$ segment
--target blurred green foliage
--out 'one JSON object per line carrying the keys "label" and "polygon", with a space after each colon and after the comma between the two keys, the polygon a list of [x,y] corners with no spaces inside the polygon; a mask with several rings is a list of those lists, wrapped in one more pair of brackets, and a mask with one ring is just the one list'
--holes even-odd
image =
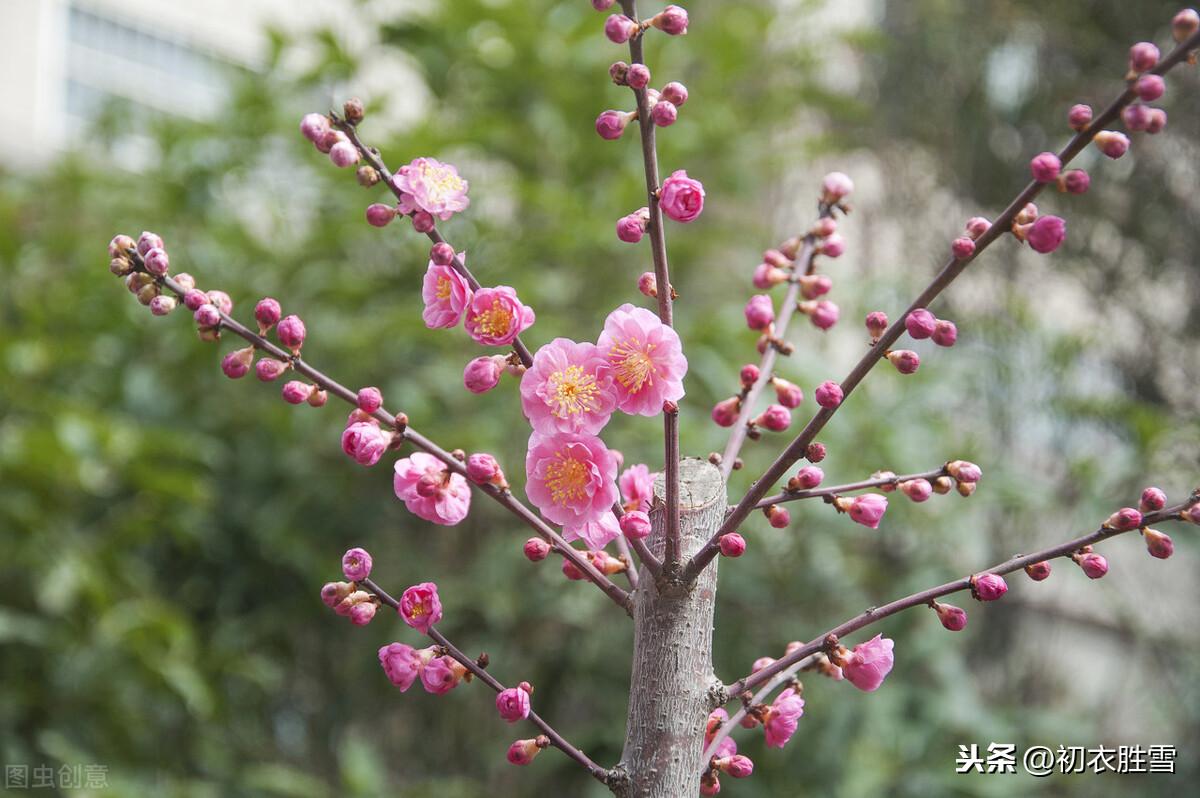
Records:
{"label": "blurred green foliage", "polygon": [[[631,628],[600,594],[521,558],[525,530],[481,500],[461,527],[438,529],[406,514],[391,494],[389,468],[361,469],[338,451],[343,408],[286,408],[273,387],[221,377],[217,347],[198,343],[184,314],[154,319],[106,272],[105,244],[114,233],[154,229],[166,238],[174,266],[232,294],[243,318],[256,298],[271,294],[309,323],[305,357],[351,386],[373,384],[443,446],[493,450],[516,476],[526,440],[512,386],[478,398],[460,389],[461,365],[475,353],[463,333],[426,331],[418,314],[427,243],[398,225],[379,231],[362,223],[362,208],[385,192],[361,190],[294,133],[300,114],[342,100],[372,57],[401,51],[429,87],[429,113],[390,142],[362,128],[393,166],[423,154],[454,160],[472,181],[473,209],[445,226],[483,282],[512,284],[539,312],[531,345],[560,335],[589,340],[648,264],[646,249],[617,243],[612,221],[644,202],[635,138],[605,144],[591,130],[597,112],[629,102],[603,75],[617,54],[587,3],[454,0],[385,23],[377,46],[356,52],[330,32],[296,41],[277,33],[273,58],[260,73],[235,75],[228,109],[206,124],[107,110],[84,147],[35,174],[0,172],[0,673],[0,760],[6,763],[107,763],[113,794],[137,796],[605,795],[566,759],[550,753],[526,770],[507,766],[502,754],[515,733],[497,719],[486,691],[468,685],[443,698],[394,691],[374,663],[378,645],[414,636],[386,615],[358,630],[326,611],[316,594],[350,544],[368,547],[388,588],[436,579],[447,607],[443,630],[467,651],[487,650],[499,679],[535,683],[537,708],[600,763],[616,762],[623,733]],[[981,462],[987,477],[975,498],[939,497],[919,507],[897,500],[879,533],[852,526],[823,506],[794,507],[794,528],[781,532],[751,521],[747,557],[722,567],[716,658],[719,676],[737,678],[754,658],[885,600],[1090,527],[1152,479],[1176,497],[1196,484],[1196,208],[1194,174],[1197,81],[1194,72],[1169,80],[1170,129],[1116,164],[1090,161],[1094,190],[1082,199],[1046,198],[1072,221],[1070,245],[1050,260],[1027,257],[1001,241],[936,310],[964,331],[954,352],[926,352],[923,370],[907,380],[881,367],[827,430],[829,479],[850,481],[880,467],[916,471],[957,455]],[[686,39],[647,39],[656,85],[677,78],[692,92],[678,124],[659,136],[663,169],[686,168],[708,188],[709,209],[697,224],[667,230],[689,363],[683,450],[701,455],[723,445],[707,409],[730,391],[754,341],[739,319],[758,251],[806,225],[817,177],[845,159],[879,175],[843,228],[859,248],[831,266],[844,322],[825,337],[805,327],[784,373],[807,388],[844,372],[862,344],[858,318],[876,306],[897,314],[930,272],[964,217],[1001,206],[1022,185],[1027,157],[1063,139],[1062,110],[1079,98],[1102,104],[1118,88],[1127,44],[1142,37],[1164,41],[1170,3],[911,2],[882,4],[879,20],[825,35],[838,4],[752,2],[696,5]],[[1134,539],[1111,544],[1112,575],[1091,586],[1066,562],[1037,589],[1018,580],[1005,603],[972,610],[969,630],[952,638],[922,611],[891,618],[878,629],[897,639],[897,667],[886,688],[869,696],[807,678],[808,713],[788,750],[768,753],[755,733],[741,739],[758,766],[753,779],[725,786],[734,795],[1167,795],[1197,777],[1200,657],[1189,613],[1192,536],[1183,530],[1176,560],[1149,565]],[[995,741],[1019,745],[1170,743],[1180,747],[1179,776],[955,777],[957,745]],[[629,460],[659,464],[658,426],[649,420],[620,418],[604,434]],[[136,173],[114,167],[111,153],[137,132],[154,165]],[[733,489],[745,486],[780,441],[752,443]],[[281,66],[300,45],[322,53],[317,66],[299,75]]]}

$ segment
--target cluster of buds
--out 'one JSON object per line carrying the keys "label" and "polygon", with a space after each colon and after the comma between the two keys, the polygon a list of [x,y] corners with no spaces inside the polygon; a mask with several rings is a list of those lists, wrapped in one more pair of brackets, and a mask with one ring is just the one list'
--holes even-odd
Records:
{"label": "cluster of buds", "polygon": [[526,368],[515,351],[505,355],[491,355],[477,357],[468,362],[464,369],[463,376],[464,387],[470,392],[478,394],[486,393],[496,387],[504,374],[520,377],[525,373]]}
{"label": "cluster of buds", "polygon": [[1036,252],[1043,254],[1053,253],[1064,241],[1066,236],[1066,223],[1062,218],[1054,215],[1040,215],[1038,207],[1032,202],[1027,204],[1015,217],[1012,226],[1012,232],[1019,241],[1026,243]]}
{"label": "cluster of buds", "polygon": [[982,471],[978,465],[965,460],[955,460],[946,464],[944,468],[946,474],[935,479],[932,485],[933,492],[943,495],[947,494],[954,488],[962,497],[970,497],[975,491],[982,476]]}
{"label": "cluster of buds", "polygon": [[1151,107],[1147,104],[1158,100],[1164,95],[1166,87],[1165,82],[1161,76],[1149,73],[1158,63],[1160,56],[1159,50],[1153,43],[1141,42],[1132,46],[1130,52],[1130,69],[1126,77],[1137,96],[1137,100],[1124,108],[1121,115],[1122,121],[1130,132],[1144,132],[1155,135],[1164,129],[1167,121],[1167,114],[1160,108]]}
{"label": "cluster of buds", "polygon": [[367,387],[360,390],[357,395],[357,407],[349,414],[341,439],[342,450],[349,457],[359,464],[367,467],[375,465],[386,451],[399,447],[403,440],[403,429],[406,424],[406,418],[402,413],[396,418],[397,431],[386,430],[376,415],[382,408],[382,394],[377,388]]}
{"label": "cluster of buds", "polygon": [[[649,88],[650,71],[644,64],[638,63],[631,65],[619,60],[610,66],[609,74],[615,84],[627,86],[636,91],[645,90],[651,123],[659,127],[668,127],[677,121],[679,110],[688,100],[688,90],[683,84],[673,81],[664,85],[661,90]],[[630,122],[640,121],[637,109],[629,111],[606,110],[597,117],[595,124],[596,133],[606,140],[615,140],[620,138]]]}
{"label": "cluster of buds", "polygon": [[348,581],[329,582],[324,585],[321,591],[322,601],[339,615],[350,619],[354,625],[365,626],[373,619],[380,604],[379,597],[361,588],[358,583],[369,578],[373,563],[372,557],[365,549],[355,547],[345,552],[342,561],[343,574]]}
{"label": "cluster of buds", "polygon": [[[675,5],[668,5],[662,12],[640,23],[629,17],[622,14],[613,14],[606,20],[604,28],[606,37],[615,44],[622,44],[642,34],[651,27],[673,36],[687,34],[689,19],[687,11],[682,7]],[[615,0],[592,0],[593,7],[599,11],[606,11],[614,5]]]}
{"label": "cluster of buds", "polygon": [[931,312],[924,308],[918,308],[908,313],[905,318],[905,327],[909,335],[916,340],[930,339],[937,345],[943,347],[951,347],[957,342],[957,328],[954,322],[949,320],[936,318]]}
{"label": "cluster of buds", "polygon": [[[589,550],[580,552],[596,570],[605,575],[612,575],[625,572],[629,569],[630,565],[624,558],[615,557],[602,550]],[[562,573],[568,579],[574,581],[582,581],[588,577],[569,559],[564,558],[562,562]],[[531,538],[526,544],[526,556],[533,561],[537,561],[534,557],[530,557],[529,544],[536,539]]]}
{"label": "cluster of buds", "polygon": [[[148,231],[142,233],[136,242],[129,235],[117,235],[109,242],[110,273],[124,279],[127,289],[136,296],[141,304],[147,306],[153,315],[164,316],[173,311],[179,303],[176,297],[163,293],[163,278],[169,274],[169,259],[162,238],[156,234]],[[189,274],[183,273],[175,276],[175,282],[185,290],[194,289],[195,281]],[[223,292],[213,292],[219,295],[215,298],[229,300]],[[211,336],[207,337],[202,333],[201,338],[210,340]],[[219,324],[219,312],[215,323]]]}
{"label": "cluster of buds", "polygon": [[873,692],[879,688],[894,666],[894,641],[878,635],[849,649],[839,643],[835,636],[831,635],[826,639],[824,652],[832,665],[840,669],[842,678],[861,690],[867,692]]}
{"label": "cluster of buds", "polygon": [[[328,155],[331,162],[339,168],[346,168],[359,162],[361,158],[359,150],[344,132],[335,128],[331,119],[326,115],[314,112],[305,115],[300,122],[300,132],[320,152]],[[357,124],[363,117],[363,107],[360,101],[353,99],[344,104],[343,112],[348,123]]]}
{"label": "cluster of buds", "polygon": [[[712,753],[705,771],[701,777],[700,795],[710,796],[718,794],[721,788],[719,779],[721,774],[740,779],[748,777],[753,773],[754,762],[748,757],[738,753],[736,743],[731,736],[725,736]],[[705,751],[710,747],[718,732],[729,719],[726,711],[722,707],[711,712],[706,722],[703,741]]]}

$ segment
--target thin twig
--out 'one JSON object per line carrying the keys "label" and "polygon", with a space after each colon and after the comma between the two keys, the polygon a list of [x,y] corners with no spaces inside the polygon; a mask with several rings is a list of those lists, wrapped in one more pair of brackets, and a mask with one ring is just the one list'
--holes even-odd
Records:
{"label": "thin twig", "polygon": [[[908,608],[924,605],[937,598],[971,588],[971,577],[967,576],[896,600],[882,606],[869,609],[857,616],[831,629],[768,666],[739,680],[727,688],[731,701],[747,690],[752,690],[792,665],[824,648],[830,636],[840,638]],[[978,573],[990,573],[1002,575],[1016,571],[1035,563],[1071,555],[1084,546],[1092,545],[1130,530],[1101,527],[1094,532],[1027,555],[1019,555]],[[1145,514],[1143,518],[1144,526],[1170,520],[1178,520],[1184,512],[1200,501],[1200,491],[1196,491],[1185,502],[1159,511]]]}
{"label": "thin twig", "polygon": [[[791,665],[776,675],[752,697],[749,703],[753,705],[763,703],[770,693],[788,681],[797,673],[810,664],[813,659],[811,655]],[[736,728],[747,714],[746,707],[744,703],[718,730],[705,750],[702,760],[707,768],[707,764],[715,754],[721,744]],[[738,695],[730,698],[739,698]]]}
{"label": "thin twig", "polygon": [[[933,280],[898,318],[860,360],[840,384],[846,399],[906,330],[905,319],[910,311],[926,307],[994,241],[1010,230],[1017,214],[1045,188],[1045,184],[1030,182],[977,240],[974,254],[964,259],[951,258]],[[754,509],[762,498],[793,464],[803,457],[809,444],[836,412],[836,408],[822,408],[813,417],[795,439],[751,487],[722,525],[686,566],[683,576],[686,582],[692,580],[718,554],[720,537],[737,528]],[[1058,156],[1062,164],[1067,164],[1089,144],[1096,133],[1117,119],[1123,108],[1137,98],[1136,90],[1131,85],[1096,117],[1088,128],[1075,134]],[[1190,52],[1200,47],[1200,30],[1180,44],[1150,72],[1161,75],[1186,59]]]}
{"label": "thin twig", "polygon": [[823,488],[795,491],[787,491],[764,498],[756,506],[756,510],[776,504],[804,499],[827,497],[867,489],[899,484],[906,481],[918,479],[933,480],[948,473],[945,466],[938,469],[912,474],[875,478],[858,482]]}
{"label": "thin twig", "polygon": [[[577,747],[570,743],[547,722],[531,709],[527,719],[543,732],[553,745],[584,767],[595,778],[607,785],[609,776],[608,771],[594,762]],[[430,638],[477,678],[498,694],[507,689],[475,660],[467,656],[435,628],[431,627],[427,633]],[[379,597],[383,603],[394,609],[399,610],[399,602],[383,590],[374,582],[368,578],[360,580],[360,584]]]}

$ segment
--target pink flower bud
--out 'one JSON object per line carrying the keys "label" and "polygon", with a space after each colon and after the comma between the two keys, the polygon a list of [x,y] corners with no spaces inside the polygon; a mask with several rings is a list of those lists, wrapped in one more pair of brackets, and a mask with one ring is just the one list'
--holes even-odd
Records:
{"label": "pink flower bud", "polygon": [[1114,512],[1105,522],[1103,526],[1107,528],[1115,529],[1121,531],[1126,531],[1138,528],[1142,523],[1143,518],[1142,513],[1138,510],[1130,507],[1126,507]]}
{"label": "pink flower bud", "polygon": [[371,555],[364,549],[356,547],[346,551],[342,559],[343,572],[346,579],[353,582],[361,581],[369,577],[373,563]]}
{"label": "pink flower bud", "polygon": [[1181,43],[1190,37],[1200,28],[1200,15],[1196,10],[1188,8],[1180,11],[1175,16],[1172,21],[1172,31],[1174,40]]}
{"label": "pink flower bud", "polygon": [[616,230],[618,239],[627,243],[638,243],[644,236],[648,219],[640,213],[632,213],[617,219]]}
{"label": "pink flower bud", "polygon": [[801,287],[801,295],[806,299],[813,299],[826,294],[832,289],[832,279],[825,275],[814,274],[812,275],[803,275],[798,280]]}
{"label": "pink flower bud", "polygon": [[331,608],[336,608],[353,590],[353,586],[346,582],[329,582],[324,585],[321,591],[321,598],[324,603]]}
{"label": "pink flower bud", "polygon": [[1165,128],[1167,121],[1167,117],[1166,112],[1161,109],[1155,108],[1149,110],[1149,118],[1145,129],[1148,134],[1156,134],[1160,132]]}
{"label": "pink flower bud", "polygon": [[260,300],[256,305],[254,311],[254,315],[258,325],[260,334],[264,334],[279,321],[282,313],[280,304],[277,300],[267,297]]}
{"label": "pink flower bud", "polygon": [[507,752],[507,758],[510,763],[514,765],[523,766],[529,765],[541,750],[538,740],[545,739],[543,736],[537,739],[528,739],[518,740],[512,743]]}
{"label": "pink flower bud", "polygon": [[676,222],[689,223],[699,216],[703,209],[705,194],[702,183],[689,177],[685,170],[676,170],[663,183],[659,193],[660,203],[663,213]]}
{"label": "pink flower bud", "polygon": [[658,295],[656,278],[654,272],[645,272],[639,277],[637,285],[639,292],[648,297],[654,298]]}
{"label": "pink flower bud", "polygon": [[976,240],[990,229],[991,225],[990,221],[983,217],[972,217],[967,222],[965,228],[968,236],[974,240]]}
{"label": "pink flower bud", "polygon": [[973,597],[981,601],[994,601],[1002,597],[1007,591],[1008,587],[1002,576],[990,573],[979,573],[970,578]]}
{"label": "pink flower bud", "polygon": [[962,609],[958,607],[934,601],[932,606],[944,628],[950,631],[960,631],[964,629],[967,623],[967,613]]}
{"label": "pink flower bud", "polygon": [[195,289],[196,285],[194,277],[187,273],[180,273],[174,276],[175,281],[185,293],[191,290]]}
{"label": "pink flower bud", "polygon": [[966,483],[976,483],[982,479],[982,472],[979,466],[968,461],[960,460],[956,460],[947,464],[946,468],[948,473],[958,481]]}
{"label": "pink flower bud", "polygon": [[202,306],[209,303],[207,295],[203,292],[194,288],[186,291],[184,295],[184,304],[189,310],[196,311]]}
{"label": "pink flower bud", "polygon": [[494,484],[498,486],[507,486],[502,470],[494,456],[487,453],[473,453],[466,459],[466,470],[468,478],[477,484]]}
{"label": "pink flower bud", "polygon": [[844,396],[843,390],[838,383],[831,381],[826,381],[819,385],[815,391],[815,395],[817,402],[821,407],[829,409],[835,408],[839,406],[843,400]]}
{"label": "pink flower bud", "polygon": [[818,463],[824,460],[827,454],[827,447],[822,443],[818,442],[814,442],[809,444],[806,450],[805,458],[811,463]]}
{"label": "pink flower bud", "polygon": [[156,248],[161,249],[166,249],[162,238],[156,234],[145,230],[139,237],[136,246],[138,254],[145,257],[149,251]]}
{"label": "pink flower bud", "polygon": [[701,781],[699,791],[701,796],[705,796],[705,798],[710,798],[720,793],[721,787],[718,777],[710,770],[706,770],[701,776]]}
{"label": "pink flower bud", "polygon": [[811,322],[817,327],[822,330],[827,330],[836,324],[840,316],[840,308],[834,303],[827,300],[819,300],[812,308],[807,311]]}
{"label": "pink flower bud", "polygon": [[144,257],[144,262],[146,270],[150,273],[156,276],[163,276],[169,273],[169,258],[165,250],[159,247],[156,247],[149,250]]}
{"label": "pink flower bud", "polygon": [[216,327],[221,321],[220,313],[216,306],[206,303],[197,308],[194,314],[194,318],[197,324],[201,327]]}
{"label": "pink flower bud", "polygon": [[1102,555],[1092,552],[1072,554],[1072,559],[1077,563],[1089,579],[1099,579],[1106,575],[1108,571],[1108,564],[1106,560]]}
{"label": "pink flower bud", "polygon": [[650,81],[651,77],[650,71],[644,64],[636,63],[630,66],[626,75],[626,81],[628,86],[633,89],[644,89]]}
{"label": "pink flower bud", "polygon": [[1059,175],[1062,167],[1062,163],[1056,154],[1051,152],[1043,152],[1033,158],[1030,163],[1030,168],[1033,179],[1040,183],[1047,183],[1055,181]]}
{"label": "pink flower bud", "polygon": [[381,203],[371,203],[366,209],[365,213],[367,222],[373,226],[382,228],[388,225],[395,217],[397,212],[393,206]]}
{"label": "pink flower bud", "polygon": [[223,291],[214,289],[207,292],[208,301],[212,304],[216,306],[221,313],[228,314],[232,313],[233,307],[233,302],[227,293]]}
{"label": "pink flower bud", "polygon": [[1104,155],[1112,159],[1117,159],[1123,156],[1127,151],[1130,143],[1128,137],[1119,132],[1105,130],[1098,133],[1094,136],[1093,141]]}
{"label": "pink flower bud", "polygon": [[414,230],[419,233],[426,234],[432,231],[435,226],[435,220],[431,213],[423,210],[418,210],[412,214],[411,219]]}
{"label": "pink flower bud", "polygon": [[627,76],[630,65],[623,61],[617,61],[610,65],[609,74],[612,81],[615,85],[622,86],[627,85]]}
{"label": "pink flower bud", "polygon": [[627,42],[638,30],[637,24],[630,18],[622,14],[613,14],[608,17],[605,23],[604,29],[606,37],[613,43],[621,44]]}
{"label": "pink flower bud", "polygon": [[887,353],[886,357],[901,374],[910,374],[914,373],[918,370],[920,363],[920,359],[916,352],[909,350],[894,350]]}
{"label": "pink flower bud", "polygon": [[454,261],[455,251],[451,245],[443,241],[436,244],[430,249],[430,259],[435,265],[444,266],[448,266]]}
{"label": "pink flower bud", "polygon": [[721,536],[719,540],[720,555],[731,558],[736,558],[742,556],[746,549],[746,543],[743,537],[737,533],[728,533]]}
{"label": "pink flower bud", "polygon": [[326,391],[315,386],[307,399],[307,403],[313,407],[322,407],[327,403],[328,395]]}
{"label": "pink flower bud", "polygon": [[424,634],[428,634],[430,628],[442,619],[442,605],[439,598],[436,584],[429,582],[424,582],[410,587],[404,591],[399,602],[398,612],[406,624]]}
{"label": "pink flower bud", "polygon": [[629,539],[638,540],[646,538],[651,533],[651,522],[647,513],[640,510],[632,510],[621,516],[619,523],[622,533]]}
{"label": "pink flower bud", "polygon": [[1152,69],[1158,62],[1160,55],[1160,50],[1151,42],[1139,42],[1130,48],[1130,65],[1132,70],[1139,73]]}
{"label": "pink flower bud", "polygon": [[1081,194],[1086,193],[1090,186],[1090,177],[1088,173],[1081,169],[1075,169],[1066,172],[1061,179],[1061,185],[1064,190],[1072,194]]}
{"label": "pink flower bud", "polygon": [[422,684],[426,691],[435,695],[444,695],[458,686],[467,672],[465,667],[448,655],[442,655],[434,658],[428,662],[420,674]]}
{"label": "pink flower bud", "polygon": [[500,692],[496,698],[496,708],[501,718],[511,724],[527,718],[530,712],[530,700],[528,691],[518,688],[508,688]]}
{"label": "pink flower bud", "polygon": [[319,140],[314,142],[314,144],[319,152],[326,154],[330,153],[333,146],[347,140],[346,136],[340,131],[331,129],[324,134]]}
{"label": "pink flower bud", "polygon": [[339,168],[344,168],[352,165],[358,162],[361,156],[357,148],[352,143],[347,140],[343,140],[338,142],[331,147],[329,154],[329,158],[334,165]]}
{"label": "pink flower bud", "polygon": [[1077,131],[1084,131],[1090,124],[1093,117],[1093,110],[1089,105],[1083,104],[1076,104],[1069,109],[1068,116],[1068,121],[1071,128]]}
{"label": "pink flower bud", "polygon": [[306,335],[306,328],[302,320],[297,315],[290,315],[283,318],[277,325],[276,333],[279,340],[282,345],[292,350],[293,353],[298,353],[304,342]]}
{"label": "pink flower bud", "polygon": [[326,116],[316,113],[308,113],[302,119],[300,125],[300,131],[305,138],[314,143],[320,142],[330,131],[330,121]]}
{"label": "pink flower bud", "polygon": [[1122,120],[1128,130],[1133,131],[1140,131],[1144,130],[1148,127],[1150,118],[1149,108],[1141,104],[1128,105],[1122,110],[1121,115]]}
{"label": "pink flower bud", "polygon": [[877,494],[870,493],[851,498],[839,497],[835,502],[835,506],[848,513],[852,520],[871,529],[877,529],[886,511],[888,504],[887,497]]}
{"label": "pink flower bud", "polygon": [[1052,569],[1050,563],[1046,561],[1034,563],[1025,566],[1024,570],[1031,579],[1035,581],[1043,581],[1049,577]]}
{"label": "pink flower bud", "polygon": [[759,379],[762,373],[756,364],[746,364],[741,369],[739,373],[739,379],[743,388],[751,388]]}
{"label": "pink flower bud", "polygon": [[936,328],[937,318],[923,307],[912,311],[906,316],[905,325],[910,337],[919,340],[930,338]]}
{"label": "pink flower bud", "polygon": [[282,393],[283,399],[289,403],[294,405],[298,405],[307,402],[315,387],[298,380],[293,380],[288,382],[283,386]]}
{"label": "pink flower bud", "polygon": [[1144,75],[1137,81],[1136,90],[1141,100],[1145,102],[1151,102],[1160,98],[1165,93],[1165,83],[1162,77],[1158,75]]}
{"label": "pink flower bud", "polygon": [[889,320],[887,314],[881,311],[873,311],[867,314],[865,321],[865,325],[867,330],[873,339],[877,339],[885,333],[889,325]]}
{"label": "pink flower bud", "polygon": [[959,260],[963,260],[970,257],[974,254],[976,247],[973,239],[969,237],[964,236],[955,239],[952,243],[952,251],[953,257]]}
{"label": "pink flower bud", "polygon": [[677,109],[675,105],[665,100],[661,100],[651,108],[651,118],[654,124],[660,127],[666,127],[674,124],[677,119]]}
{"label": "pink flower bud", "polygon": [[926,479],[920,478],[909,480],[900,483],[899,488],[909,499],[916,503],[920,503],[928,500],[931,496],[933,491],[932,486]]}
{"label": "pink flower bud", "polygon": [[254,347],[247,347],[228,353],[222,360],[221,367],[224,374],[231,379],[239,379],[248,373],[253,362]]}
{"label": "pink flower bud", "polygon": [[787,527],[790,523],[790,512],[785,508],[778,505],[771,505],[764,509],[768,522],[773,528],[782,529]]}
{"label": "pink flower bud", "polygon": [[668,5],[663,11],[651,19],[651,24],[655,27],[670,35],[682,35],[687,33],[689,18],[686,10],[676,5]]}
{"label": "pink flower bud", "polygon": [[773,378],[772,383],[775,390],[777,399],[780,404],[787,408],[796,408],[802,403],[804,396],[801,388],[797,385],[781,378]]}
{"label": "pink flower bud", "polygon": [[615,0],[591,0],[591,3],[594,9],[598,11],[606,11],[614,4]]}
{"label": "pink flower bud", "polygon": [[1147,487],[1141,494],[1139,506],[1140,510],[1144,513],[1157,511],[1164,508],[1167,500],[1166,494],[1160,489],[1156,487]]}
{"label": "pink flower bud", "polygon": [[661,98],[666,101],[670,102],[678,108],[685,104],[688,98],[688,92],[685,86],[678,82],[668,82],[662,89],[661,94]]}
{"label": "pink flower bud", "polygon": [[789,409],[779,404],[772,404],[757,417],[753,423],[770,431],[775,432],[781,432],[787,429],[791,421],[791,414]]}
{"label": "pink flower bud", "polygon": [[473,393],[482,394],[496,387],[503,372],[507,361],[505,356],[501,355],[477,357],[469,362],[464,370],[463,378],[465,387]]}
{"label": "pink flower bud", "polygon": [[842,668],[845,679],[859,689],[867,692],[876,691],[895,665],[893,653],[894,641],[877,636],[854,647]]}
{"label": "pink flower bud", "polygon": [[851,179],[842,172],[831,172],[822,179],[822,201],[831,204],[838,202],[853,191],[854,185]]}
{"label": "pink flower bud", "polygon": [[845,251],[845,240],[839,233],[833,233],[827,237],[817,246],[816,251],[831,258],[839,258]]}
{"label": "pink flower bud", "polygon": [[149,304],[149,308],[152,314],[156,316],[165,316],[172,312],[177,306],[177,300],[173,297],[166,295],[157,295],[152,298]]}
{"label": "pink flower bud", "polygon": [[538,537],[531,537],[525,543],[523,547],[523,552],[527,559],[533,562],[538,562],[544,560],[548,555],[551,549],[550,544]]}
{"label": "pink flower bud", "polygon": [[256,376],[261,381],[266,382],[273,381],[284,374],[287,370],[290,364],[271,358],[262,358],[255,365]]}
{"label": "pink flower bud", "polygon": [[755,330],[764,330],[774,322],[775,317],[772,300],[768,295],[762,294],[751,297],[744,310],[745,319],[749,328]]}
{"label": "pink flower bud", "polygon": [[631,113],[612,110],[605,110],[597,118],[595,124],[596,131],[604,140],[615,140],[621,137],[627,125],[634,117]]}
{"label": "pink flower bud", "polygon": [[377,609],[377,605],[372,601],[365,601],[357,604],[350,608],[349,615],[350,621],[356,626],[365,626],[372,620],[376,613]]}
{"label": "pink flower bud", "polygon": [[736,754],[731,756],[716,759],[713,763],[717,769],[728,774],[734,778],[745,778],[750,776],[753,771],[753,762],[747,756]]}
{"label": "pink flower bud", "polygon": [[788,272],[765,262],[759,264],[755,269],[752,279],[753,287],[763,290],[769,289],[775,286],[787,281],[789,278]]}
{"label": "pink flower bud", "polygon": [[1059,217],[1050,215],[1040,217],[1034,221],[1026,234],[1027,240],[1031,247],[1035,251],[1042,254],[1047,254],[1056,250],[1065,241],[1065,221]]}
{"label": "pink flower bud", "polygon": [[713,408],[711,416],[714,422],[723,427],[731,427],[736,421],[740,410],[741,402],[740,398],[735,396],[717,403]]}
{"label": "pink flower bud", "polygon": [[1142,529],[1142,535],[1148,551],[1154,557],[1160,559],[1166,559],[1173,555],[1174,548],[1172,539],[1166,534],[1148,527]]}
{"label": "pink flower bud", "polygon": [[944,347],[950,347],[954,345],[957,339],[957,329],[955,324],[948,320],[939,319],[936,322],[931,338],[936,345]]}
{"label": "pink flower bud", "polygon": [[816,466],[810,465],[801,468],[790,482],[788,486],[791,490],[793,481],[797,490],[810,490],[819,486],[824,478],[824,473],[822,469]]}

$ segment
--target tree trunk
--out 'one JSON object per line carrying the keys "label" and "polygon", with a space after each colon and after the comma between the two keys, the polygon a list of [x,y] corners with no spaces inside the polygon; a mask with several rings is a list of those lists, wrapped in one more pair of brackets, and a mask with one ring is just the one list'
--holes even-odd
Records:
{"label": "tree trunk", "polygon": [[[626,738],[621,763],[627,779],[613,789],[622,798],[694,798],[698,796],[704,727],[710,708],[710,688],[714,682],[711,651],[717,572],[715,560],[689,588],[665,581],[659,585],[644,569],[634,604],[635,642]],[[704,460],[690,458],[680,461],[681,556],[685,561],[708,540],[725,516],[727,505],[725,485],[718,469]],[[655,485],[655,499],[651,514],[653,528],[647,544],[661,558],[665,544],[666,512],[661,498],[665,493],[661,474]]]}

